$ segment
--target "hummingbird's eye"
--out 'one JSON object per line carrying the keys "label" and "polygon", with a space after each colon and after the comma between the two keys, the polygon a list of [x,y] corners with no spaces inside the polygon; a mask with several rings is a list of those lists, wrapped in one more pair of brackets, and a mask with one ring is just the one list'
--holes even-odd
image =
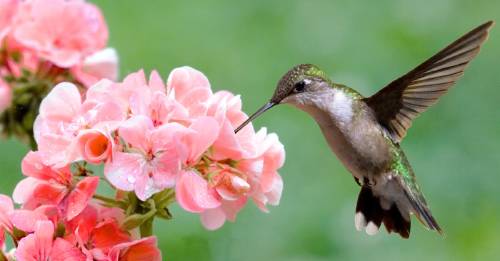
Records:
{"label": "hummingbird's eye", "polygon": [[296,83],[295,82],[294,88],[294,92],[300,92],[304,91],[304,90],[306,83],[304,80],[302,80],[300,81]]}

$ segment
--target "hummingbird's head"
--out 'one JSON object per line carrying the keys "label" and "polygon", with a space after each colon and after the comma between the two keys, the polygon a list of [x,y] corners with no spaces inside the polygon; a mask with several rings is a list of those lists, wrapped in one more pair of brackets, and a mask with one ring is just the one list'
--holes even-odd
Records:
{"label": "hummingbird's head", "polygon": [[297,103],[305,97],[319,91],[324,88],[324,83],[328,81],[328,78],[325,73],[316,66],[311,64],[300,64],[291,69],[282,77],[278,83],[274,93],[269,102],[262,106],[258,111],[253,114],[234,131],[237,132],[240,130],[250,122],[266,111],[275,106],[282,103]]}

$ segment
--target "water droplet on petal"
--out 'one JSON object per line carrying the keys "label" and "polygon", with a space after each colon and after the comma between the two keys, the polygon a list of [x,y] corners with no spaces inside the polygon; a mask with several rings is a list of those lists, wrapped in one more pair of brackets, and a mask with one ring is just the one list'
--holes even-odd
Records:
{"label": "water droplet on petal", "polygon": [[132,176],[128,176],[127,181],[132,184],[135,183],[136,180],[135,177]]}

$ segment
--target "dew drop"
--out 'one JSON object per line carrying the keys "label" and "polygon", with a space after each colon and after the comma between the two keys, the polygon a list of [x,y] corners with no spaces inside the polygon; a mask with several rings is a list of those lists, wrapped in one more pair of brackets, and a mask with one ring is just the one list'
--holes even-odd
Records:
{"label": "dew drop", "polygon": [[132,184],[135,183],[136,180],[135,177],[131,176],[128,176],[127,181],[128,179],[128,182]]}

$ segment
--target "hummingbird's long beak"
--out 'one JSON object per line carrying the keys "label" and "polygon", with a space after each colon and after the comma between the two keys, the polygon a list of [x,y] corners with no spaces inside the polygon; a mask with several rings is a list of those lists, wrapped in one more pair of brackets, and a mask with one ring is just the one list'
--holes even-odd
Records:
{"label": "hummingbird's long beak", "polygon": [[268,110],[277,104],[277,103],[272,102],[268,102],[253,114],[244,122],[238,127],[235,129],[235,133],[237,133],[239,131],[249,123]]}

